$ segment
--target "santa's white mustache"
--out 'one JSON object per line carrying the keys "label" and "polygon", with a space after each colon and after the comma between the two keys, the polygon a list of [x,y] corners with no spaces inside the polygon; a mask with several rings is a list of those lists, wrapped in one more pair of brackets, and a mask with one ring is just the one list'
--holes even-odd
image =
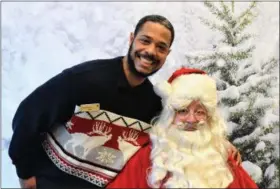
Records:
{"label": "santa's white mustache", "polygon": [[198,122],[193,123],[187,122],[179,122],[175,124],[177,128],[177,129],[181,130],[185,130],[189,128],[200,129],[201,127],[202,126],[203,126],[205,122],[203,121]]}

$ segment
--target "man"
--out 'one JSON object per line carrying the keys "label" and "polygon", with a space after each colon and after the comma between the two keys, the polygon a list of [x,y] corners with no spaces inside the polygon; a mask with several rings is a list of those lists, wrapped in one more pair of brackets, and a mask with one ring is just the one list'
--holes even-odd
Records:
{"label": "man", "polygon": [[202,70],[182,68],[172,74],[169,80],[156,87],[155,91],[162,97],[164,109],[152,128],[150,133],[151,143],[138,151],[130,160],[126,165],[123,170],[106,188],[258,188],[254,182],[242,167],[236,163],[232,156],[228,156],[229,143],[226,138],[225,125],[217,110],[217,97],[216,84],[214,80],[205,74]]}
{"label": "man", "polygon": [[[103,187],[111,181],[121,170],[129,158],[146,142],[138,140],[136,148],[120,147],[140,134],[144,135],[149,126],[147,123],[161,110],[160,98],[154,93],[152,85],[147,77],[157,72],[164,64],[174,39],[174,29],[170,21],[159,15],[149,15],[142,18],[136,26],[134,33],[131,33],[129,41],[130,47],[126,56],[110,59],[89,61],[65,70],[39,87],[21,102],[13,120],[13,134],[9,149],[9,153],[24,188],[70,188],[87,188],[95,186]],[[105,161],[108,154],[112,154],[113,159],[117,165]],[[114,146],[119,138],[120,146]],[[107,152],[108,149],[114,149],[112,153]],[[86,121],[90,121],[88,126]]]}

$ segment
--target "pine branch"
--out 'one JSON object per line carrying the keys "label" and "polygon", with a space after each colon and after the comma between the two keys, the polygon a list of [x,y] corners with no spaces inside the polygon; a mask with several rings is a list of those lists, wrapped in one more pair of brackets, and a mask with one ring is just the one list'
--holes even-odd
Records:
{"label": "pine branch", "polygon": [[250,13],[252,9],[256,7],[257,3],[256,1],[253,1],[247,10],[246,10],[242,13],[241,14],[238,18],[237,20],[240,20],[247,15],[249,14],[247,13]]}
{"label": "pine branch", "polygon": [[208,1],[205,1],[204,4],[209,10],[212,14],[217,16],[220,20],[225,20],[225,16],[218,8],[214,6],[214,4]]}
{"label": "pine branch", "polygon": [[[217,90],[220,91],[226,90],[229,86],[229,85],[226,81],[219,79],[217,83]],[[221,100],[220,99],[218,103],[220,103]]]}
{"label": "pine branch", "polygon": [[218,69],[216,65],[215,61],[212,61],[209,65],[205,66],[202,66],[202,69],[206,71],[208,74],[209,72],[209,76],[210,75],[218,71]]}
{"label": "pine branch", "polygon": [[267,76],[263,76],[260,81],[256,81],[255,85],[253,87],[252,85],[247,88],[243,91],[240,91],[240,94],[243,95],[253,95],[262,94],[266,97],[268,97],[269,96],[267,88],[268,89],[276,86],[275,85],[273,82],[277,80],[277,78],[278,77],[269,75]]}
{"label": "pine branch", "polygon": [[211,54],[213,55],[204,56],[200,58],[200,62],[207,61],[208,60],[213,61],[217,59],[216,53]]}
{"label": "pine branch", "polygon": [[238,85],[244,84],[242,83],[245,83],[246,80],[251,76],[256,74],[257,73],[253,70],[249,73],[246,74],[248,75],[245,75],[239,79],[238,80],[237,84],[238,82]]}
{"label": "pine branch", "polygon": [[267,62],[265,64],[261,65],[261,71],[262,69],[261,75],[263,75],[267,74],[272,73],[279,64],[278,65],[279,61],[278,61],[273,57],[274,58],[272,58]]}
{"label": "pine branch", "polygon": [[253,18],[254,18],[258,15],[253,15],[252,10],[253,9],[256,7],[257,3],[254,1],[247,10],[244,11],[237,19],[237,23],[239,23],[235,29],[236,34],[238,34],[245,30],[244,29],[252,23]]}
{"label": "pine branch", "polygon": [[[227,44],[233,47],[237,46],[238,44],[239,46],[240,41],[238,40],[237,33],[236,33],[224,26],[223,25],[220,29],[220,30],[224,35],[224,39],[223,39],[219,41],[225,44]],[[249,38],[249,36],[244,37],[244,39],[241,39],[243,40],[241,41],[246,40],[252,37],[252,34]]]}
{"label": "pine branch", "polygon": [[223,9],[223,11],[224,19],[230,28],[234,28],[236,24],[236,21],[234,20],[229,8],[228,7],[228,6],[222,1],[220,2]]}
{"label": "pine branch", "polygon": [[253,45],[249,47],[245,50],[242,50],[235,53],[231,53],[227,55],[232,59],[237,60],[238,60],[238,61],[246,59],[251,57],[253,55],[251,54],[252,52],[255,48],[255,46]]}
{"label": "pine branch", "polygon": [[188,63],[192,65],[196,64],[196,65],[201,63],[203,60],[203,58],[206,56],[193,56],[185,55],[186,58]]}
{"label": "pine branch", "polygon": [[221,103],[226,105],[230,107],[231,107],[237,104],[240,100],[239,98],[237,99],[224,98],[220,99],[220,101]]}
{"label": "pine branch", "polygon": [[229,85],[234,85],[238,84],[236,82],[236,71],[234,70],[237,70],[237,65],[234,64],[230,62],[228,62],[224,67],[220,68],[221,72],[221,79],[226,80]]}
{"label": "pine branch", "polygon": [[230,11],[228,7],[225,5],[224,1],[221,1],[220,3],[223,9],[224,14],[229,15]]}
{"label": "pine branch", "polygon": [[239,45],[243,43],[245,41],[251,38],[252,38],[253,35],[249,34],[244,34],[244,35],[236,39],[236,44]]}
{"label": "pine branch", "polygon": [[[241,21],[240,22],[234,30],[235,33],[238,34],[245,30],[245,28],[251,24],[252,24],[253,18],[246,18],[248,17],[245,18]],[[249,15],[252,13],[248,13]]]}
{"label": "pine branch", "polygon": [[233,47],[236,46],[234,39],[234,36],[233,36],[231,31],[230,30],[229,31],[227,27],[223,26],[222,29],[223,27],[223,33],[225,37],[225,39],[223,41],[227,44]]}
{"label": "pine branch", "polygon": [[237,44],[234,41],[234,40],[236,33],[232,33],[231,29],[229,28],[233,28],[233,25],[235,25],[235,21],[231,20],[228,21],[231,22],[227,24],[232,26],[228,27],[226,25],[222,25],[222,26],[215,23],[216,22],[211,22],[208,20],[204,18],[200,17],[201,22],[207,26],[211,29],[213,30],[217,30],[223,33],[225,37],[225,39],[221,41],[223,42],[223,43],[231,45],[231,46],[235,46]]}
{"label": "pine branch", "polygon": [[224,40],[223,38],[222,42],[229,45],[234,46],[236,45],[234,41],[234,37],[231,31],[226,25],[222,25],[222,26],[215,23],[216,22],[211,22],[208,20],[204,18],[200,17],[201,22],[207,26],[211,29],[213,30],[217,30],[224,34]]}
{"label": "pine branch", "polygon": [[199,18],[203,24],[204,24],[209,27],[209,28],[214,30],[223,31],[222,26],[219,25],[214,22],[210,22],[210,21],[202,17],[199,17]]}
{"label": "pine branch", "polygon": [[[204,18],[200,17],[201,22],[208,26],[209,28],[213,30],[217,30],[223,33],[224,37],[224,38],[221,42],[232,46],[236,46],[240,43],[249,39],[250,38],[249,34],[244,36],[239,39],[237,39],[237,34],[241,33],[244,29],[252,23],[252,19],[247,18],[251,16],[252,16],[251,10],[256,7],[256,2],[253,2],[248,9],[243,12],[239,17],[238,20],[241,22],[236,27],[237,23],[233,18],[233,17],[230,13],[230,11],[227,5],[226,5],[222,0],[221,5],[223,9],[223,12],[221,11],[211,3],[207,1],[208,2],[204,2],[205,6],[209,9],[211,13],[215,15],[221,20],[225,21],[226,23],[227,24],[219,25],[214,22],[210,22],[210,21]],[[234,6],[234,2],[232,2],[232,9]]]}
{"label": "pine branch", "polygon": [[[218,59],[222,59],[226,61],[227,62],[233,62],[233,60],[239,61],[242,60],[246,59],[252,56],[251,53],[255,48],[255,46],[251,45],[253,46],[251,46],[244,50],[241,50],[237,52],[228,53],[218,52],[214,52],[213,54],[205,56],[195,57],[186,56],[187,59],[190,63],[192,59],[195,63],[199,63],[209,61],[217,61]],[[228,68],[231,69],[233,68]]]}

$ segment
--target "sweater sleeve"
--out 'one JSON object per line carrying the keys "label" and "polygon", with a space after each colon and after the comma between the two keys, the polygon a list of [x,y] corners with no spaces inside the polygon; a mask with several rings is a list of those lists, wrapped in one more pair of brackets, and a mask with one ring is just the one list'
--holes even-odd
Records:
{"label": "sweater sleeve", "polygon": [[150,166],[150,159],[149,161],[150,153],[150,145],[147,145],[139,150],[127,163],[123,169],[116,177],[112,182],[108,184],[106,188],[151,188],[148,186],[147,179],[147,171]]}
{"label": "sweater sleeve", "polygon": [[69,71],[64,71],[51,79],[32,92],[27,98],[22,101],[17,110],[13,119],[12,124],[13,134],[9,148],[9,155],[16,168],[17,174],[19,178],[26,179],[36,175],[34,175],[34,163],[36,160],[37,150],[40,145],[41,148],[41,134],[48,131],[54,123],[62,123],[71,117],[74,110],[75,104],[71,103],[71,80]]}

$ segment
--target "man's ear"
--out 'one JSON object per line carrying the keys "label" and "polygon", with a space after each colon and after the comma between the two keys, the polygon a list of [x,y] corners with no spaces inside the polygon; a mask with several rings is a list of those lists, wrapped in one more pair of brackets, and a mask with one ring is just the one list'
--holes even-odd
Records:
{"label": "man's ear", "polygon": [[133,42],[134,38],[134,33],[132,32],[131,31],[129,40],[129,44],[130,46]]}
{"label": "man's ear", "polygon": [[172,49],[169,49],[168,54],[169,56],[169,52],[170,53]]}

